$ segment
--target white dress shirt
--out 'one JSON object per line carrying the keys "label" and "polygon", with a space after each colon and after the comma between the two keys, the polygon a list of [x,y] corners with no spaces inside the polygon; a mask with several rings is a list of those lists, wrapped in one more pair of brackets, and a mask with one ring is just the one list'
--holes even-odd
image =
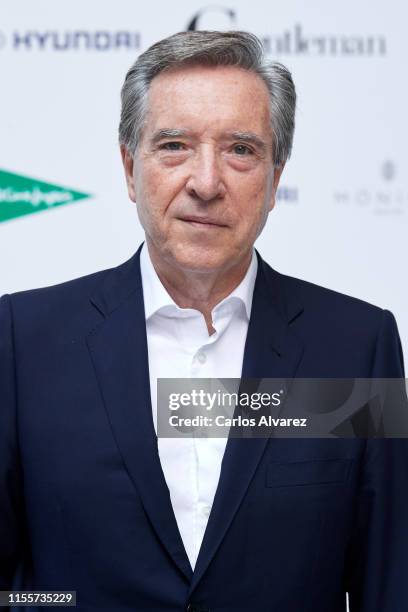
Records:
{"label": "white dress shirt", "polygon": [[[215,333],[209,334],[203,314],[195,309],[178,307],[161,282],[153,266],[145,242],[141,251],[140,261],[146,322],[150,383],[154,426],[157,434],[157,378],[241,378],[244,349],[252,303],[253,292],[257,271],[257,258],[254,250],[246,275],[233,292],[216,305],[212,312],[212,322]],[[210,513],[219,479],[227,438],[191,438],[182,439],[172,438],[158,438],[158,451],[179,531],[192,567],[194,569]]]}

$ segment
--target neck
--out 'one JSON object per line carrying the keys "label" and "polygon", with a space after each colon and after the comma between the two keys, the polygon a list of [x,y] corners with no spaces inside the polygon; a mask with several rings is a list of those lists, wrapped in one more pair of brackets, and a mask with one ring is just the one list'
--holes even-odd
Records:
{"label": "neck", "polygon": [[210,335],[216,331],[213,327],[211,314],[214,307],[232,292],[242,281],[249,267],[252,256],[252,248],[237,262],[226,268],[209,271],[186,270],[170,264],[159,255],[150,241],[146,238],[146,243],[152,263],[159,278],[165,288],[176,304],[181,308],[194,308],[203,314]]}

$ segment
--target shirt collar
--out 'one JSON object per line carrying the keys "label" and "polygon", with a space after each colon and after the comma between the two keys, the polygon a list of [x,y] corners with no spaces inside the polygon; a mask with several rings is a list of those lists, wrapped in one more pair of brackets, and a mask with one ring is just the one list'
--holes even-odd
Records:
{"label": "shirt collar", "polygon": [[[176,304],[165,288],[160,280],[152,263],[147,246],[145,241],[140,254],[140,265],[142,281],[145,313],[146,321],[155,313],[160,309],[167,306],[173,306],[180,316],[189,312],[191,313],[193,309],[182,309]],[[221,305],[233,298],[238,298],[244,305],[247,318],[249,320],[251,312],[253,293],[257,272],[258,263],[255,251],[253,248],[251,261],[247,271],[240,284],[214,308],[215,312]]]}

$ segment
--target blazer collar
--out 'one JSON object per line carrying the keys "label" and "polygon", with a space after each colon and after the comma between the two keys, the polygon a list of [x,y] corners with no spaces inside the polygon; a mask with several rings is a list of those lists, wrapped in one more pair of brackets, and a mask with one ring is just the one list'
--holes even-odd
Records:
{"label": "blazer collar", "polygon": [[140,269],[140,254],[143,244],[143,242],[132,257],[122,264],[112,269],[107,271],[103,281],[90,298],[91,302],[101,313],[105,317],[109,315],[136,291],[142,295],[142,291]]}
{"label": "blazer collar", "polygon": [[[143,292],[140,267],[140,255],[144,242],[142,242],[133,256],[122,264],[108,271],[103,282],[91,297],[91,301],[98,310],[105,316],[109,315],[113,311],[134,292],[138,291],[143,298]],[[272,308],[284,324],[290,324],[303,310],[303,306],[297,297],[286,291],[282,276],[270,267],[262,258],[255,248],[258,264],[254,290],[260,297],[263,303],[267,302],[268,309]],[[255,318],[251,310],[251,319]]]}

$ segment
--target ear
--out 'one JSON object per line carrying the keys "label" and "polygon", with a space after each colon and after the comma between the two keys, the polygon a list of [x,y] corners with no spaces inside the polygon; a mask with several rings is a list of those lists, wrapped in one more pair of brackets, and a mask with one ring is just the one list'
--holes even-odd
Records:
{"label": "ear", "polygon": [[122,161],[124,168],[127,187],[129,198],[134,202],[136,202],[136,194],[134,182],[134,160],[133,156],[125,146],[121,145],[120,149],[121,153]]}
{"label": "ear", "polygon": [[276,166],[273,171],[274,173],[273,181],[273,185],[269,208],[269,212],[270,211],[274,208],[276,201],[276,192],[279,184],[280,178],[284,168],[285,164],[284,161],[280,166]]}

